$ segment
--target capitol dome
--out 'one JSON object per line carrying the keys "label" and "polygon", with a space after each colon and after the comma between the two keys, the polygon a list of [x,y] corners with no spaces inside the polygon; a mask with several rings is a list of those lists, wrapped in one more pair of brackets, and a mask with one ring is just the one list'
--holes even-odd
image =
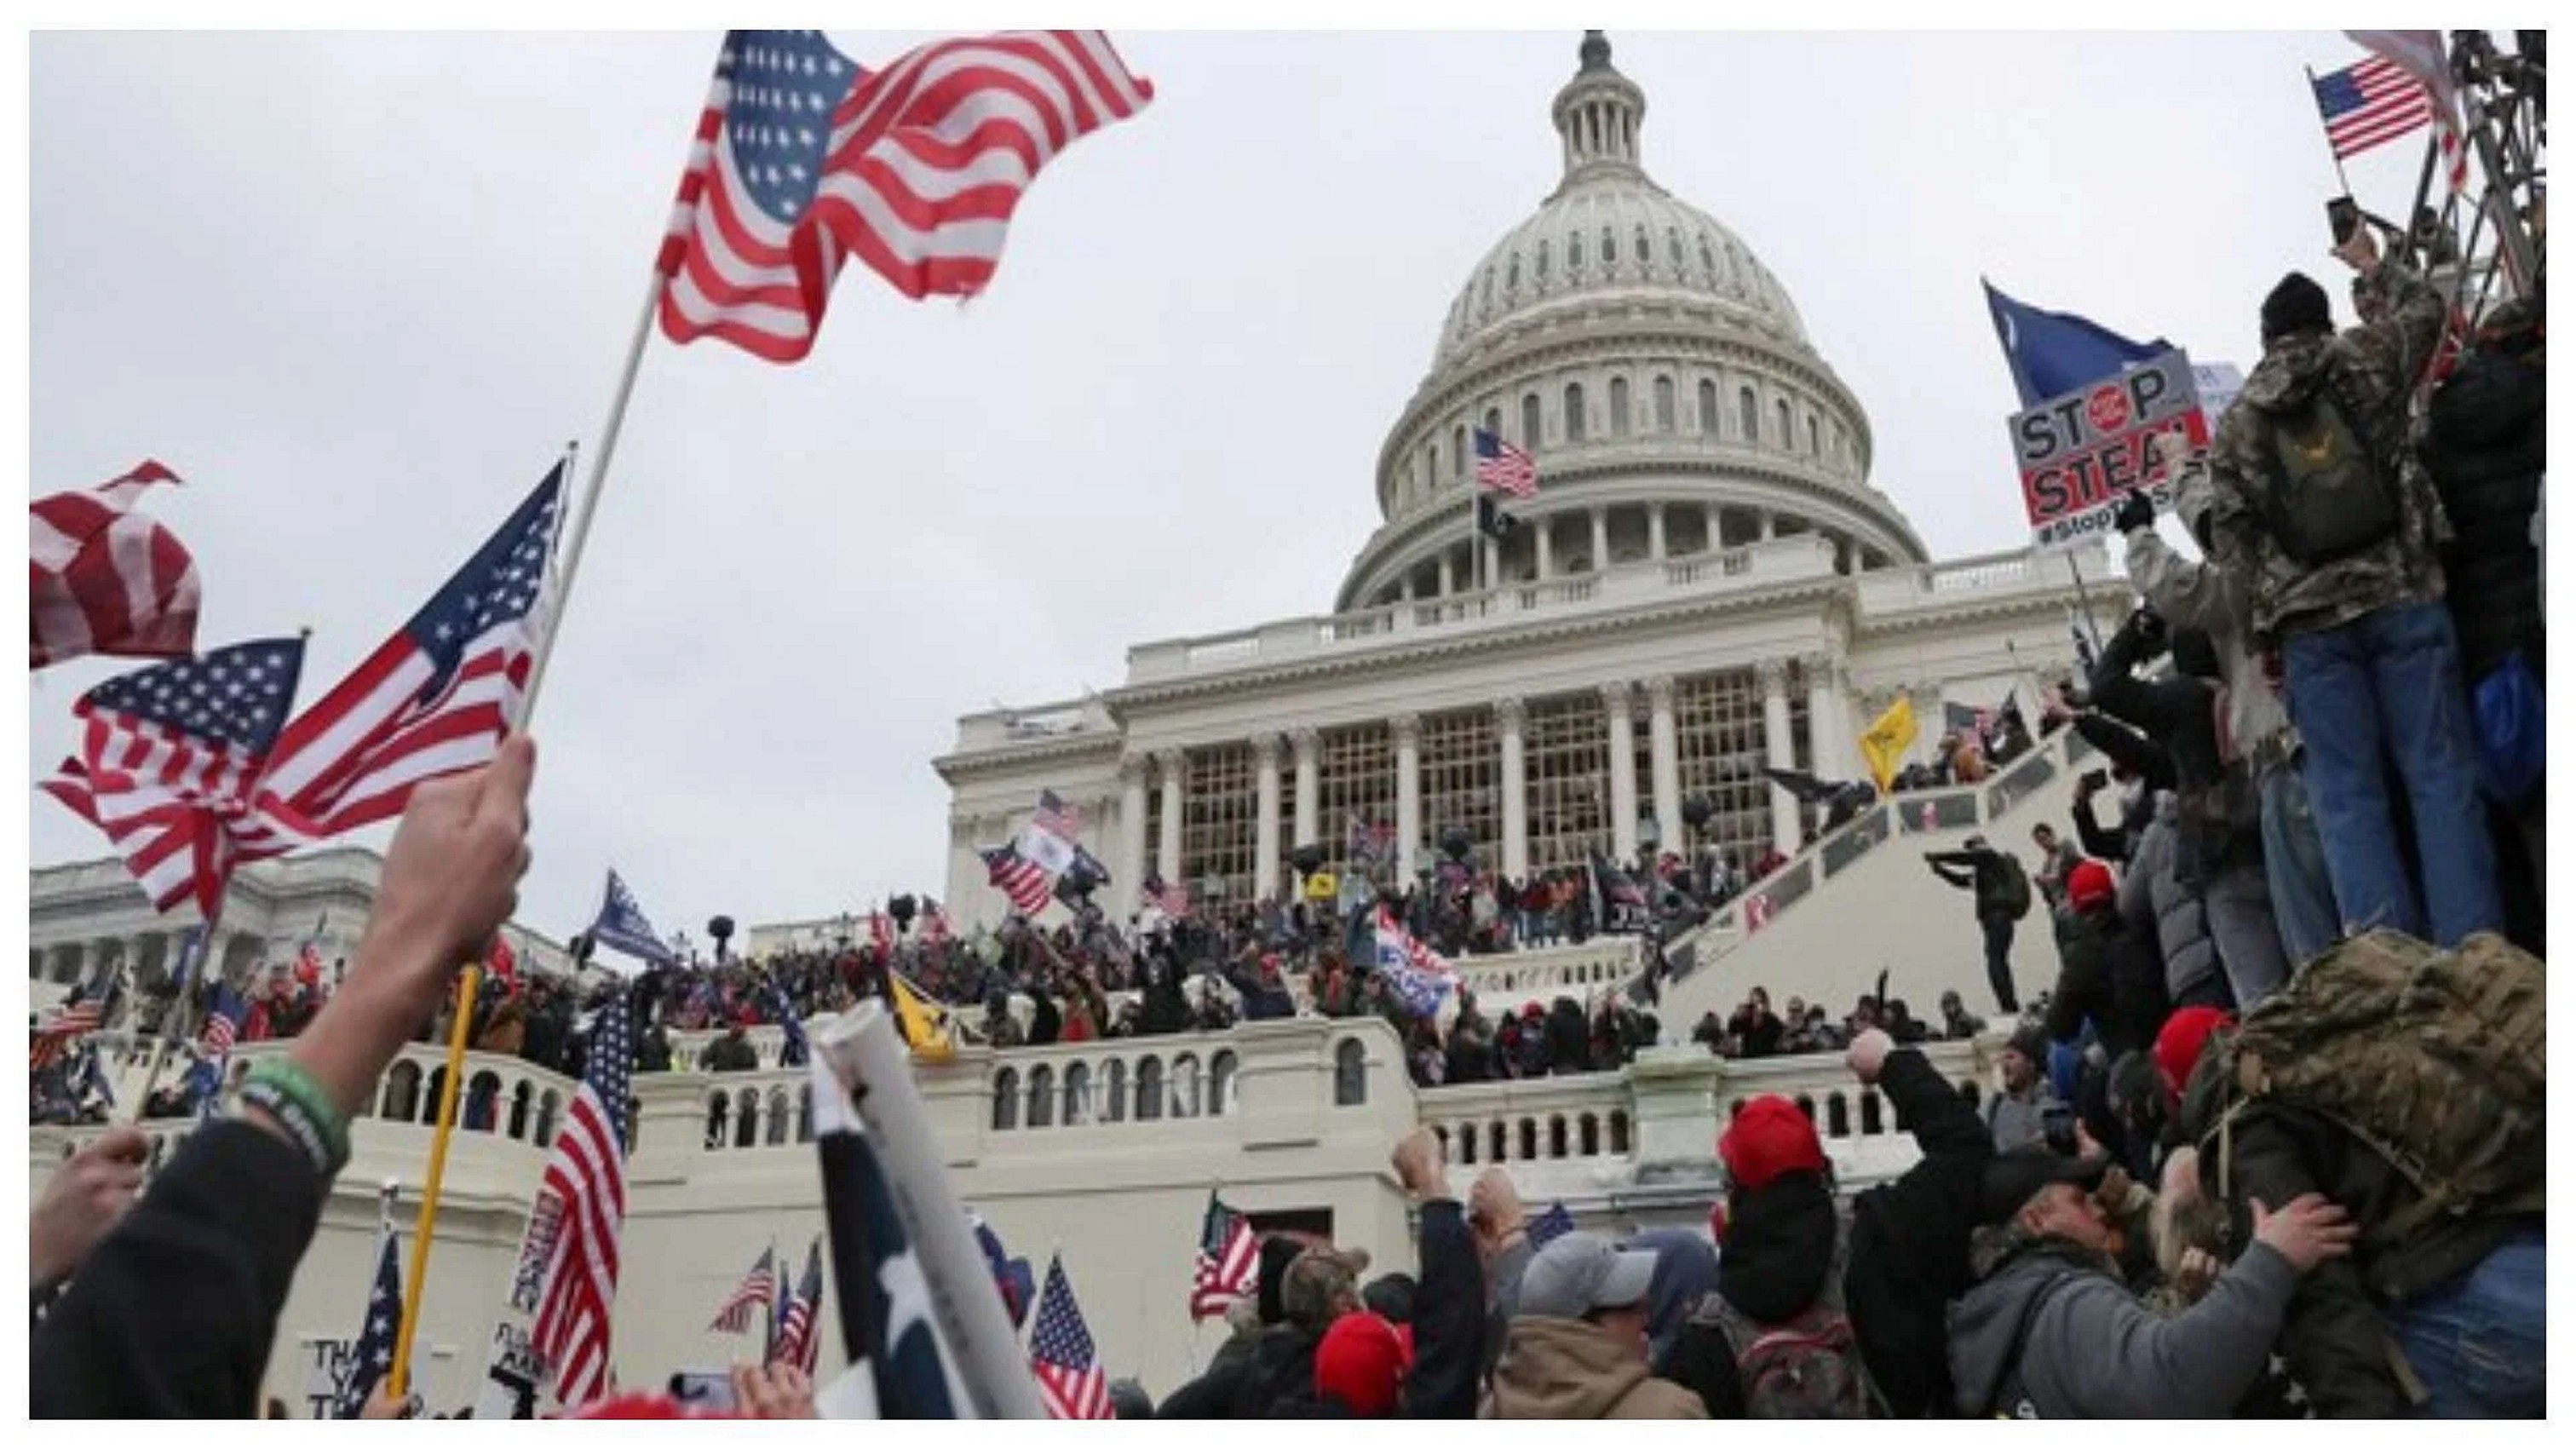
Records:
{"label": "capitol dome", "polygon": [[[1362,549],[1340,591],[1338,608],[1355,609],[1731,548],[1803,533],[1827,536],[1845,572],[1927,560],[1910,522],[1868,481],[1870,438],[1866,414],[1813,347],[1788,291],[1730,228],[1655,184],[1641,164],[1644,91],[1612,65],[1608,39],[1594,30],[1581,42],[1579,68],[1550,108],[1564,169],[1559,187],[1480,259],[1448,308],[1427,375],[1381,449],[1376,490],[1384,523]],[[1525,526],[1479,557],[1469,543],[1474,430],[1489,430],[1535,459],[1539,495],[1507,505]]]}

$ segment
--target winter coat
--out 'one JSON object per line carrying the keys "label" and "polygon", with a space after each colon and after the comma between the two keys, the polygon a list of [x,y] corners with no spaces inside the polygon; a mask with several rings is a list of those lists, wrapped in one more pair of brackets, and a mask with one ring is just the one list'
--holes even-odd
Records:
{"label": "winter coat", "polygon": [[1950,1355],[1959,1409],[1965,1414],[2068,1418],[2219,1417],[2227,1415],[2260,1377],[2298,1276],[2287,1260],[2266,1245],[2255,1244],[2227,1270],[2200,1303],[2173,1318],[2157,1318],[2126,1289],[2112,1263],[2062,1240],[2044,1239],[2022,1248],[1961,1299],[1950,1311]]}
{"label": "winter coat", "polygon": [[2537,352],[2519,357],[2489,345],[2468,354],[2432,400],[2424,450],[2430,472],[2456,535],[2441,555],[2461,648],[2464,680],[2473,685],[2514,649],[2521,649],[2535,671],[2543,669],[2544,642],[2539,551],[2531,539],[2532,516],[2539,505],[2545,464],[2545,373]]}
{"label": "winter coat", "polygon": [[1912,1134],[1922,1155],[1902,1176],[1860,1193],[1852,1202],[1849,1256],[1845,1268],[1844,1299],[1869,1375],[1892,1415],[1905,1419],[1948,1412],[1949,1394],[1944,1306],[1973,1282],[1969,1245],[1979,1219],[1985,1166],[1992,1156],[1991,1139],[1975,1110],[1917,1049],[1891,1050],[1882,1065],[1878,1090],[1894,1111],[1894,1124]]}
{"label": "winter coat", "polygon": [[[2222,799],[2226,765],[2218,732],[2219,690],[2215,683],[2173,672],[2156,679],[2140,679],[2132,671],[2144,649],[2136,628],[2125,626],[2111,638],[2090,683],[2093,696],[2100,709],[2138,727],[2144,734],[2162,743],[2174,762],[2178,800],[2212,808]],[[2179,840],[2177,859],[2193,880],[2209,880],[2231,863],[2260,860],[2260,837],[2256,820],[2241,817],[2232,833],[2223,809],[2210,811],[2219,828],[2194,824]],[[2244,771],[2236,772],[2238,789],[2251,790]],[[2186,813],[2183,822],[2201,817]],[[2250,794],[2238,797],[2250,806]]]}
{"label": "winter coat", "polygon": [[[2362,285],[2386,306],[2383,320],[2331,336],[2311,332],[2273,339],[2218,427],[2211,450],[2213,556],[2248,589],[2253,640],[2264,647],[2292,635],[2338,627],[2388,607],[2439,601],[2444,577],[2436,549],[2448,540],[2449,526],[2426,469],[2408,440],[2410,395],[2440,339],[2447,310],[2439,293],[2414,272],[2392,261],[2381,264]],[[2282,418],[2301,414],[2329,387],[2341,402],[2352,431],[2379,461],[2398,498],[2400,523],[2390,537],[2345,557],[2311,567],[2291,558],[2266,526],[2264,503],[2279,480],[2274,440]]]}
{"label": "winter coat", "polygon": [[2053,1042],[2075,1041],[2087,1017],[2094,1021],[2101,1044],[2113,1060],[2126,1051],[2149,1049],[2168,1012],[2168,997],[2152,940],[2135,929],[2116,911],[2098,910],[2077,914],[2060,946],[2061,972],[2050,999],[2046,1027]]}
{"label": "winter coat", "polygon": [[1621,1342],[1599,1326],[1576,1319],[1526,1316],[1513,1319],[1494,1377],[1492,1391],[1480,1409],[1480,1417],[1496,1419],[1705,1419],[1699,1398],[1684,1387],[1652,1376],[1631,1345]]}
{"label": "winter coat", "polygon": [[2133,932],[2154,943],[2161,959],[2166,997],[2173,1002],[2201,1001],[2220,978],[2221,967],[2201,891],[2181,880],[2179,843],[2176,831],[2180,805],[2168,794],[2157,799],[2154,819],[2142,834],[2118,890],[2119,913]]}
{"label": "winter coat", "polygon": [[[1931,862],[1942,879],[1952,885],[1973,890],[1975,914],[1980,921],[2016,919],[2008,897],[2011,889],[2009,867],[2004,856],[1990,847],[1927,854],[1926,859]],[[1972,872],[1966,879],[1954,874],[1953,868],[1965,867]]]}
{"label": "winter coat", "polygon": [[[2150,526],[2127,534],[2125,558],[2129,582],[2153,611],[2174,626],[2199,628],[2209,635],[2226,677],[2228,729],[2238,749],[2251,755],[2259,751],[2287,757],[2296,738],[2285,705],[2263,674],[2261,657],[2246,646],[2247,602],[2239,579],[2209,563],[2184,559]],[[2196,458],[2184,468],[2176,487],[2177,513],[2195,533],[2204,525],[2211,504],[2206,460]]]}

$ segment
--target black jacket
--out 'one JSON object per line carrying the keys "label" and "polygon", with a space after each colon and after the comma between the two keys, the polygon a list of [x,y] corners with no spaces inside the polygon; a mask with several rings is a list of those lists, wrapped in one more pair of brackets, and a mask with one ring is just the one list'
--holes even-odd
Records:
{"label": "black jacket", "polygon": [[328,1187],[299,1150],[253,1124],[227,1119],[190,1135],[122,1222],[96,1247],[31,1337],[30,1414],[44,1418],[254,1418],[261,1409],[260,1386],[292,1277],[315,1232]]}
{"label": "black jacket", "polygon": [[2425,457],[2456,537],[2441,550],[2447,601],[2459,631],[2464,682],[2473,686],[2511,650],[2521,648],[2535,673],[2545,669],[2539,553],[2530,536],[2531,518],[2540,498],[2545,462],[2545,374],[2538,359],[2484,346],[2466,356],[2432,401]]}
{"label": "black jacket", "polygon": [[2117,911],[2099,910],[2074,915],[2059,942],[2061,973],[2051,995],[2046,1022],[2048,1034],[2055,1041],[2074,1041],[2088,1016],[2095,1022],[2103,1048],[2114,1061],[2126,1051],[2150,1049],[2169,1010],[2164,963],[2158,944],[2130,928]]}
{"label": "black jacket", "polygon": [[[1946,852],[1929,853],[1926,857],[1940,877],[1951,885],[1973,890],[1975,913],[1980,921],[1991,919],[2013,920],[2017,918],[2005,898],[2009,885],[2009,868],[2004,857],[1989,846]],[[1962,867],[1971,873],[1964,877],[1953,872]]]}
{"label": "black jacket", "polygon": [[1890,1051],[1883,1066],[1878,1090],[1894,1109],[1896,1124],[1914,1135],[1923,1157],[1899,1178],[1861,1193],[1853,1202],[1850,1251],[1844,1282],[1845,1302],[1869,1372],[1894,1417],[1948,1416],[1953,1402],[1948,1367],[1945,1305],[1976,1282],[1970,1263],[1970,1238],[1978,1224],[1985,1165],[1993,1154],[1991,1136],[1972,1105],[1914,1049]]}

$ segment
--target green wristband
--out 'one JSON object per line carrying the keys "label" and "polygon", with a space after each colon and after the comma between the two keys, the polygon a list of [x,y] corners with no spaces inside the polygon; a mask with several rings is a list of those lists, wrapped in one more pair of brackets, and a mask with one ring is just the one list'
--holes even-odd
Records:
{"label": "green wristband", "polygon": [[288,1058],[271,1058],[254,1065],[242,1085],[241,1102],[263,1109],[300,1140],[325,1178],[335,1177],[350,1157],[349,1125],[318,1081],[304,1067]]}

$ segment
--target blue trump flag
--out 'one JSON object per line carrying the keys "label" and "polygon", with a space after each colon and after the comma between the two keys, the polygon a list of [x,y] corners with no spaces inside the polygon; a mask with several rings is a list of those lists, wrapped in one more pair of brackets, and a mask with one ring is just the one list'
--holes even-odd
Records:
{"label": "blue trump flag", "polygon": [[593,943],[650,963],[666,967],[678,964],[673,950],[657,936],[634,897],[613,867],[608,871],[603,901],[590,933]]}
{"label": "blue trump flag", "polygon": [[2171,348],[2162,338],[2144,344],[2127,339],[2085,318],[2031,307],[1982,282],[1996,331],[2025,409],[2116,375]]}

